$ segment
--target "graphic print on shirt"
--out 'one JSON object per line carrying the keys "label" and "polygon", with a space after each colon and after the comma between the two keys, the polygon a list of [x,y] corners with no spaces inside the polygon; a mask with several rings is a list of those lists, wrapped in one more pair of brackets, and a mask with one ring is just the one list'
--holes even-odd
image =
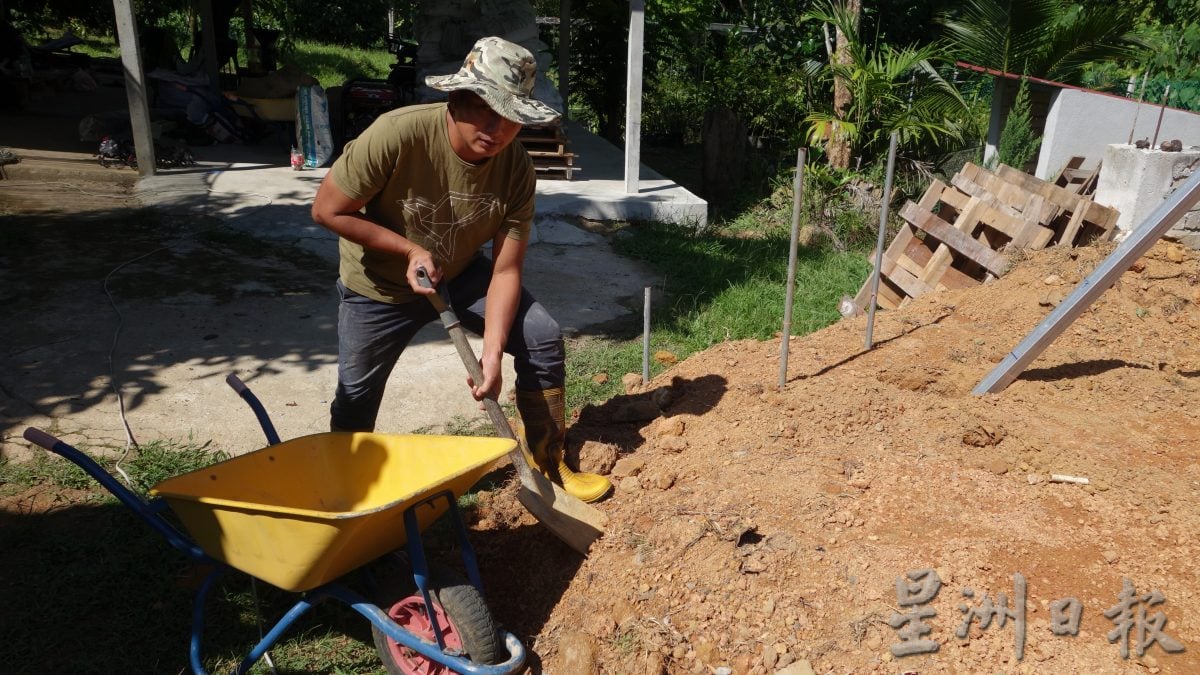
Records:
{"label": "graphic print on shirt", "polygon": [[[415,233],[431,243],[431,252],[441,261],[455,260],[455,242],[459,240],[458,233],[473,226],[481,220],[486,219],[493,210],[499,208],[499,200],[492,193],[476,194],[449,192],[435,203],[421,197],[400,201],[406,214],[413,214],[408,223]],[[449,221],[445,220],[446,215],[438,215],[444,209],[448,209]]]}

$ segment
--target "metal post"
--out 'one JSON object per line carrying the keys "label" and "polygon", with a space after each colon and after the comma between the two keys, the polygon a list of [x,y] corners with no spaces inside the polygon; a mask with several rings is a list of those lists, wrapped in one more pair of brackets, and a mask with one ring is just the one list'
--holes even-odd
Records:
{"label": "metal post", "polygon": [[1149,249],[1200,200],[1200,172],[1196,172],[1145,220],[1086,278],[1023,340],[974,388],[973,393],[977,395],[1002,391],[1066,329],[1082,313],[1109,288]]}
{"label": "metal post", "polygon": [[781,350],[779,380],[779,388],[784,387],[786,383],[794,292],[799,232],[802,214],[804,169],[806,164],[807,149],[802,147],[798,149],[796,169],[793,188],[794,195],[792,220],[789,247],[789,259],[786,283],[784,315],[781,337]]}
{"label": "metal post", "polygon": [[870,350],[873,346],[873,322],[877,303],[878,291],[883,260],[885,238],[894,173],[894,167],[898,141],[898,131],[893,131],[890,139],[885,180],[884,192],[881,200],[880,217],[874,268],[872,274],[865,342],[865,349]]}
{"label": "metal post", "polygon": [[1126,145],[1133,144],[1133,137],[1135,133],[1138,117],[1140,113],[1140,109],[1143,99],[1145,87],[1148,75],[1148,70],[1144,72],[1138,95],[1138,101],[1135,110],[1135,114]]}
{"label": "metal post", "polygon": [[643,385],[648,384],[650,377],[649,367],[650,353],[651,299],[651,287],[647,285],[644,289],[644,302],[643,321],[644,325],[643,346]]}
{"label": "metal post", "polygon": [[1168,103],[1171,89],[1171,86],[1168,84],[1165,89],[1164,97],[1161,105],[1153,139],[1150,146],[1150,149],[1155,149],[1157,145],[1157,141],[1164,113]]}

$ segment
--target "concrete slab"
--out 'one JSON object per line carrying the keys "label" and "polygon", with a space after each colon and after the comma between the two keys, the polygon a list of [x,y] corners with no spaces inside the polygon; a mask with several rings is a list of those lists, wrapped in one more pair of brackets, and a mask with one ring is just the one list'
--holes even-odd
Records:
{"label": "concrete slab", "polygon": [[[20,339],[4,368],[20,375],[6,383],[17,405],[4,413],[1,450],[8,455],[21,444],[19,434],[26,424],[58,430],[65,438],[93,446],[125,443],[125,421],[138,441],[159,437],[210,439],[220,447],[237,454],[263,446],[263,438],[249,409],[223,382],[225,375],[235,371],[267,405],[282,438],[324,431],[328,423],[328,406],[336,381],[336,237],[311,222],[308,208],[326,169],[296,172],[287,167],[287,148],[217,146],[197,149],[198,167],[168,171],[138,182],[138,199],[165,211],[212,215],[225,226],[259,239],[292,243],[318,255],[323,264],[310,272],[328,291],[282,287],[262,288],[262,280],[247,279],[234,287],[235,300],[221,304],[206,295],[184,293],[154,303],[127,303],[117,298],[123,327],[113,353],[119,401],[105,368],[114,335],[115,310],[100,295],[42,326],[80,337],[69,345],[43,345],[35,335]],[[526,267],[526,286],[549,308],[569,335],[595,332],[616,318],[640,319],[642,288],[653,281],[648,270],[613,253],[605,236],[584,230],[565,215],[539,215]],[[434,324],[419,333],[394,370],[377,426],[381,431],[398,432],[439,428],[458,417],[485,417],[467,391],[463,366],[440,325]],[[40,377],[67,377],[48,394]],[[505,360],[506,389],[514,380],[510,359]]]}

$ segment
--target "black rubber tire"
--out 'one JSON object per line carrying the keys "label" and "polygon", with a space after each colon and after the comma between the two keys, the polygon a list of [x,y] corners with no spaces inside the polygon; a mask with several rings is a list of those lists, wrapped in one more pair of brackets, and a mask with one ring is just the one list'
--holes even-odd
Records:
{"label": "black rubber tire", "polygon": [[[434,563],[430,571],[430,594],[435,604],[441,607],[456,632],[461,638],[463,650],[471,661],[481,664],[501,663],[508,655],[503,638],[483,598],[476,588],[454,571]],[[384,582],[377,603],[386,613],[396,603],[417,592],[410,575],[405,583],[393,578]],[[392,656],[388,636],[372,624],[373,640],[388,675],[411,675]]]}

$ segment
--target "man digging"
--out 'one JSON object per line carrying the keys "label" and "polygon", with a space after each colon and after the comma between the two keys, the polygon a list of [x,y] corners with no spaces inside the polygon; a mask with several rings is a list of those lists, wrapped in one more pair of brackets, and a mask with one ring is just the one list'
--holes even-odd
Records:
{"label": "man digging", "polygon": [[[530,51],[494,36],[478,40],[457,73],[425,78],[429,86],[449,94],[448,102],[403,107],[382,115],[344,150],[321,185],[312,206],[312,219],[339,236],[339,369],[330,425],[333,431],[373,431],[389,374],[417,330],[439,317],[424,295],[436,292],[419,284],[417,270],[424,267],[433,285],[446,285],[452,306],[465,328],[483,337],[482,383],[468,379],[474,399],[497,398],[502,386],[501,361],[504,352],[513,355],[516,375],[516,402],[520,417],[517,432],[530,461],[569,494],[587,503],[601,499],[612,487],[606,477],[573,471],[564,461],[565,424],[564,413],[565,353],[560,326],[522,285],[522,270],[534,212],[535,175],[532,163],[522,146],[513,143],[522,125],[554,122],[559,113],[531,96],[537,66]],[[491,241],[490,259],[480,249]]]}

